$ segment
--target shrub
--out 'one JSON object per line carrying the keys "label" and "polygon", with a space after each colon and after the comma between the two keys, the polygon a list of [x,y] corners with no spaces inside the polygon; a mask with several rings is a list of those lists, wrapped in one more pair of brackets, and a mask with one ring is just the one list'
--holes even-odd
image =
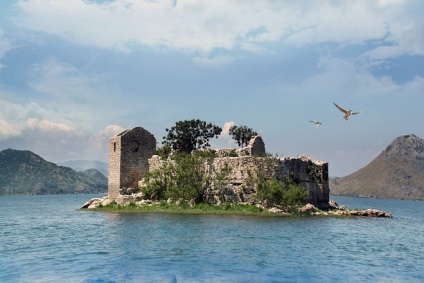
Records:
{"label": "shrub", "polygon": [[257,200],[263,202],[267,202],[269,206],[278,205],[288,206],[291,205],[297,205],[304,204],[308,196],[306,189],[301,186],[297,186],[291,183],[291,181],[286,179],[284,180],[270,179],[258,184],[256,196]]}
{"label": "shrub", "polygon": [[228,155],[230,157],[238,157],[238,155],[236,151],[237,150],[231,150]]}
{"label": "shrub", "polygon": [[197,156],[193,154],[188,154],[182,153],[175,156],[175,160],[176,164],[175,169],[174,180],[175,184],[169,188],[166,192],[166,196],[170,198],[177,199],[181,198],[185,200],[189,200],[193,199],[196,201],[201,201],[203,194],[203,184],[205,179],[204,158]]}
{"label": "shrub", "polygon": [[281,204],[286,205],[298,205],[305,204],[306,200],[308,196],[308,193],[304,187],[291,185],[283,192],[283,195]]}
{"label": "shrub", "polygon": [[267,180],[263,182],[258,183],[257,191],[256,196],[258,200],[262,202],[267,201],[269,205],[273,205],[278,204],[281,202],[283,194],[284,187],[282,183],[282,182],[279,181],[274,179],[275,180]]}
{"label": "shrub", "polygon": [[163,147],[159,148],[156,149],[156,154],[162,158],[163,159],[167,159],[172,150],[170,146],[168,145],[164,145]]}
{"label": "shrub", "polygon": [[201,153],[188,154],[183,152],[173,155],[172,159],[163,161],[160,169],[147,173],[144,179],[145,186],[142,188],[142,192],[149,198],[155,200],[163,200],[167,198],[189,200],[193,199],[197,202],[202,200],[204,186],[206,182],[205,169],[205,162],[211,159],[203,156],[211,156],[211,151],[204,151]]}
{"label": "shrub", "polygon": [[146,196],[148,198],[152,200],[160,200],[164,198],[165,197],[165,193],[167,189],[166,175],[160,170],[154,170],[156,171],[149,172],[145,174],[145,176],[144,181],[146,185],[145,186],[141,188],[141,190]]}

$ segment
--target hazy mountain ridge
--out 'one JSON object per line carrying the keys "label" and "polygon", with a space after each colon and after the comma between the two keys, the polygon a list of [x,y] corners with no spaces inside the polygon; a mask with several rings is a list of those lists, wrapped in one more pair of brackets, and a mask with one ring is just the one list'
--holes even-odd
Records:
{"label": "hazy mountain ridge", "polygon": [[368,165],[349,175],[341,178],[333,178],[330,183],[330,193],[333,195],[352,196],[403,199],[424,200],[424,140],[412,134],[398,137],[372,161]]}
{"label": "hazy mountain ridge", "polygon": [[106,177],[108,176],[108,168],[109,164],[105,162],[94,160],[72,160],[68,161],[57,163],[57,165],[69,167],[75,170],[76,171],[83,171],[94,168],[100,172]]}
{"label": "hazy mountain ridge", "polygon": [[6,149],[0,152],[0,195],[8,195],[21,194],[25,195],[46,194],[62,194],[85,193],[102,193],[107,191],[107,178],[95,169],[87,170],[83,172],[77,172],[69,167],[59,166],[53,163],[47,161],[31,151],[23,150]]}

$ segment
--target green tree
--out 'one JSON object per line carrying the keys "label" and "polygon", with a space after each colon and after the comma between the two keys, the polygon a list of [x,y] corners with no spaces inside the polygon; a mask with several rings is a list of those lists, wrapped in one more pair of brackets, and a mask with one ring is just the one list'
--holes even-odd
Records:
{"label": "green tree", "polygon": [[210,147],[209,140],[214,137],[218,137],[222,130],[222,128],[198,119],[194,119],[190,120],[187,120],[176,122],[175,126],[169,129],[165,129],[168,133],[166,137],[163,137],[162,145],[169,146],[174,150],[190,153],[195,149],[206,148]]}
{"label": "green tree", "polygon": [[243,147],[247,146],[252,137],[253,137],[259,134],[251,128],[241,125],[243,126],[238,127],[234,125],[229,130],[229,134],[233,136],[232,137],[237,143],[239,147]]}

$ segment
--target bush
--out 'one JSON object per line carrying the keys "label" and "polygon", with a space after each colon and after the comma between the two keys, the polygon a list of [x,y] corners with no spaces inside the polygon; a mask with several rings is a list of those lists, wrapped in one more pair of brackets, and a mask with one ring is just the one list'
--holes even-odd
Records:
{"label": "bush", "polygon": [[156,154],[159,156],[163,159],[169,158],[168,157],[172,150],[170,146],[168,145],[164,145],[163,147],[159,148],[156,149]]}
{"label": "bush", "polygon": [[175,156],[175,160],[176,164],[175,169],[174,180],[175,184],[166,190],[166,195],[168,198],[189,200],[193,199],[198,202],[202,200],[203,192],[203,186],[205,179],[204,158],[191,154],[182,153]]}
{"label": "bush", "polygon": [[189,200],[193,199],[197,202],[202,201],[204,185],[206,181],[205,170],[204,164],[209,159],[203,156],[210,156],[210,151],[206,151],[198,154],[192,154],[180,153],[173,155],[171,160],[164,160],[160,169],[147,173],[144,179],[145,186],[142,188],[142,192],[149,198],[153,200],[163,200],[168,198],[177,199]]}
{"label": "bush", "polygon": [[258,185],[256,196],[257,200],[263,202],[267,202],[269,206],[278,205],[288,206],[291,205],[300,205],[305,203],[308,196],[308,193],[304,187],[291,184],[291,182],[287,180],[283,180],[271,179],[272,180],[267,180],[259,184]]}
{"label": "bush", "polygon": [[267,201],[269,205],[273,206],[271,205],[279,204],[282,202],[284,190],[285,190],[284,184],[281,180],[271,179],[273,180],[268,180],[258,183],[257,191],[256,196],[257,199],[262,202]]}
{"label": "bush", "polygon": [[291,185],[283,192],[282,204],[285,205],[298,205],[305,204],[306,200],[308,196],[308,193],[304,187]]}
{"label": "bush", "polygon": [[238,152],[237,154],[236,150],[231,150],[228,155],[230,157],[238,157]]}

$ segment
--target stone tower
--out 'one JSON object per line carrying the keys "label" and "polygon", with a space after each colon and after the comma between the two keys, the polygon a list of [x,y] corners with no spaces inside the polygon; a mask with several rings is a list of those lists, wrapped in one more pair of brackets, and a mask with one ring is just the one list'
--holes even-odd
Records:
{"label": "stone tower", "polygon": [[138,126],[124,131],[117,135],[110,138],[109,141],[109,165],[108,188],[108,194],[109,198],[114,199],[120,194],[120,188],[133,188],[138,186],[138,182],[143,178],[145,172],[149,172],[149,166],[148,159],[154,155],[156,150],[156,139],[152,134],[143,128]]}
{"label": "stone tower", "polygon": [[250,140],[248,145],[247,147],[250,151],[250,155],[253,156],[265,156],[266,154],[265,148],[265,144],[263,141],[262,137],[259,135],[257,135]]}

